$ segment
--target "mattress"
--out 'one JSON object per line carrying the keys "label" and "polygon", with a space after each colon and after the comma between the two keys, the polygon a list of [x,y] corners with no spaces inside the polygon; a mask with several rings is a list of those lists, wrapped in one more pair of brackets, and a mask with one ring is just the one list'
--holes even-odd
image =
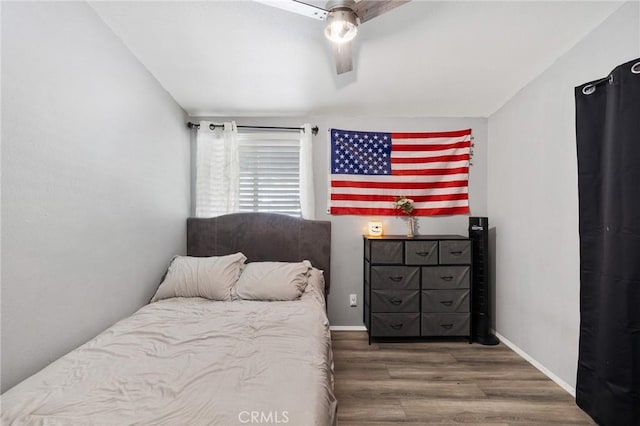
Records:
{"label": "mattress", "polygon": [[333,391],[332,355],[329,328],[323,297],[309,285],[300,300],[284,302],[241,301],[219,302],[196,298],[171,298],[148,305],[3,394],[2,399],[2,425],[115,425],[130,424],[185,425],[287,424],[294,425],[335,425],[336,402]]}

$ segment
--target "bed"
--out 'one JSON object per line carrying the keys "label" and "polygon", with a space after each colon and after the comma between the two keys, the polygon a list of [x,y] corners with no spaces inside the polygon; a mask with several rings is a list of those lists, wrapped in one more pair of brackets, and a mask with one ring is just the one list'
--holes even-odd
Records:
{"label": "bed", "polygon": [[298,262],[309,260],[314,267],[324,271],[324,285],[309,282],[298,300],[269,302],[249,300],[214,301],[198,297],[171,297],[151,303],[19,384],[2,395],[2,425],[111,425],[134,424],[183,425],[289,424],[296,425],[335,425],[336,403],[333,391],[332,353],[325,299],[330,287],[330,222],[304,220],[275,214],[245,213],[206,219],[189,218],[187,222],[187,255],[201,258],[243,252],[249,262]]}

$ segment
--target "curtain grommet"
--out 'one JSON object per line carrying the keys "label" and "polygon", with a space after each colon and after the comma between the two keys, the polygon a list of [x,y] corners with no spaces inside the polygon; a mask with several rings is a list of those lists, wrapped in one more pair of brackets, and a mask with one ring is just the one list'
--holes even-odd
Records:
{"label": "curtain grommet", "polygon": [[640,74],[640,62],[638,62],[631,66],[631,72],[635,74]]}
{"label": "curtain grommet", "polygon": [[608,79],[608,82],[610,85],[613,84],[614,80],[614,78],[613,74],[611,74]]}
{"label": "curtain grommet", "polygon": [[590,84],[589,84],[582,88],[582,93],[586,95],[589,95],[595,92],[596,88],[594,85]]}

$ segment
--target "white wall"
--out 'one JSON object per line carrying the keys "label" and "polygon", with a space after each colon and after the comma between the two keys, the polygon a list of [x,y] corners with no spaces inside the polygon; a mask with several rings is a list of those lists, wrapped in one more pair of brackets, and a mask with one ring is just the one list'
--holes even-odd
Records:
{"label": "white wall", "polygon": [[496,317],[496,330],[571,387],[575,387],[579,329],[579,258],[577,172],[575,129],[574,87],[582,83],[604,77],[616,66],[640,55],[640,25],[638,1],[623,6],[494,114],[489,119],[488,202],[490,222],[496,233]]}
{"label": "white wall", "polygon": [[149,300],[172,255],[185,252],[185,219],[189,213],[189,141],[184,112],[88,6],[78,2],[24,3],[2,3],[2,346],[2,391],[8,388],[140,307]]}
{"label": "white wall", "polygon": [[[328,220],[332,222],[332,255],[331,292],[328,299],[329,307],[328,311],[331,324],[341,326],[363,326],[362,315],[363,291],[362,273],[363,269],[363,244],[362,237],[367,221],[372,218],[364,216],[327,215],[329,167],[328,149],[329,141],[327,129],[336,128],[369,131],[439,131],[472,128],[475,146],[474,151],[473,166],[470,171],[469,193],[471,214],[477,216],[487,215],[487,167],[487,120],[483,118],[395,118],[310,116],[295,118],[266,118],[248,117],[235,119],[236,124],[286,126],[298,126],[305,122],[319,126],[320,131],[313,139],[314,173],[314,183],[316,198],[316,220]],[[468,216],[447,216],[445,217],[419,217],[418,230],[420,234],[456,234],[467,235]],[[386,234],[406,234],[406,224],[403,219],[394,217],[377,217],[383,221]],[[356,294],[359,301],[358,307],[349,307],[349,294]],[[230,120],[229,118],[210,117],[206,119],[218,122]]]}

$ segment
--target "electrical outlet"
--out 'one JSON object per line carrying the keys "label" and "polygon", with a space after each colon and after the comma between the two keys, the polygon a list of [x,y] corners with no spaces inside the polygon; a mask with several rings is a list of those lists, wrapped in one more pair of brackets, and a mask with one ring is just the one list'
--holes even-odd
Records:
{"label": "electrical outlet", "polygon": [[350,294],[349,302],[351,307],[353,307],[357,306],[357,295],[355,294]]}

